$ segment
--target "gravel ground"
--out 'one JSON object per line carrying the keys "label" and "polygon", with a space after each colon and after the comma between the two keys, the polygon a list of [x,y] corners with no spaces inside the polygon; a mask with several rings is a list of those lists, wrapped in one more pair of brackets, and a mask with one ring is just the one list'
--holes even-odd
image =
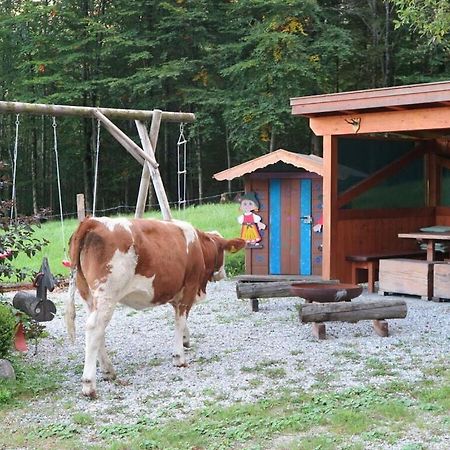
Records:
{"label": "gravel ground", "polygon": [[[294,298],[279,298],[260,301],[260,312],[252,313],[248,301],[236,300],[235,282],[229,280],[209,285],[207,299],[193,308],[189,321],[192,348],[187,352],[189,367],[182,369],[173,367],[171,358],[174,329],[172,307],[164,306],[137,312],[126,307],[118,307],[107,331],[107,345],[119,380],[113,383],[99,380],[97,386],[99,398],[93,402],[80,396],[84,343],[83,333],[85,313],[81,300],[77,298],[77,342],[71,345],[67,340],[62,315],[66,291],[54,292],[48,296],[57,304],[58,316],[46,325],[50,336],[39,343],[37,355],[28,358],[48,364],[65,375],[58,393],[34,401],[28,412],[19,418],[21,423],[41,425],[69,421],[75,412],[89,413],[99,423],[135,423],[139,417],[182,417],[190,414],[194,409],[213,404],[227,405],[237,402],[250,402],[288,390],[306,390],[323,386],[340,390],[350,387],[400,380],[418,382],[430,376],[427,370],[435,364],[443,365],[450,353],[450,303],[434,303],[415,298],[404,298],[409,308],[406,319],[389,320],[390,337],[382,338],[374,334],[370,320],[352,324],[332,322],[327,324],[327,341],[318,341],[311,335],[311,326],[299,324],[297,306],[302,300]],[[368,361],[380,361],[392,369],[381,375],[368,369]],[[444,436],[434,449],[450,448],[450,438]],[[368,298],[381,299],[378,295],[365,293],[357,302]],[[12,424],[18,420],[14,411],[7,419]],[[411,430],[411,439],[416,431]]]}

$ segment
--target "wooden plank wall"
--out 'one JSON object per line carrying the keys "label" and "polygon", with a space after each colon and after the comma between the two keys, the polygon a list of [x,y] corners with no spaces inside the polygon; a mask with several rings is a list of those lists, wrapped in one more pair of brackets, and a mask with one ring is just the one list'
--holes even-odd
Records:
{"label": "wooden plank wall", "polygon": [[[354,255],[387,250],[410,249],[418,248],[415,240],[398,238],[398,233],[418,230],[422,227],[436,225],[435,208],[406,208],[395,210],[340,210],[337,229],[338,235],[336,253],[337,251],[337,273],[333,276],[343,282],[351,282],[351,264],[345,260],[346,255]],[[450,214],[447,218],[450,225]]]}
{"label": "wooden plank wall", "polygon": [[[262,275],[269,273],[269,246],[270,228],[268,225],[265,231],[264,229],[261,243],[262,247],[257,249],[245,249],[245,258],[246,274]],[[252,179],[245,177],[245,191],[248,192],[252,191],[255,192],[260,203],[260,210],[256,213],[261,216],[263,224],[269,225],[269,218],[268,214],[269,208],[269,179]]]}

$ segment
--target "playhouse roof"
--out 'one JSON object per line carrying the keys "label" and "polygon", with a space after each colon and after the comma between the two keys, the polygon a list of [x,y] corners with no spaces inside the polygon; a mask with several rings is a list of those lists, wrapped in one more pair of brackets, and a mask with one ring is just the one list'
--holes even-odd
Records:
{"label": "playhouse roof", "polygon": [[290,152],[283,149],[279,149],[228,169],[215,174],[213,176],[217,181],[231,180],[253,172],[259,169],[281,162],[292,165],[297,168],[305,169],[309,172],[313,172],[323,176],[323,162],[322,158],[314,155],[307,155]]}

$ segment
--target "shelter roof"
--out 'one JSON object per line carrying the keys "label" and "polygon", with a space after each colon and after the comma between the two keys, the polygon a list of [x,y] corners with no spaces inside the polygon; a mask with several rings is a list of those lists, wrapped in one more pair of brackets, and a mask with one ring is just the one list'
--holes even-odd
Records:
{"label": "shelter roof", "polygon": [[279,149],[256,158],[220,172],[213,175],[214,178],[219,181],[230,180],[254,172],[259,169],[281,162],[312,172],[323,175],[323,163],[322,158],[314,155],[307,155],[290,152],[283,149]]}
{"label": "shelter roof", "polygon": [[292,109],[292,114],[309,117],[314,117],[324,115],[349,114],[357,112],[392,111],[429,107],[450,106],[450,81],[438,82],[373,89],[300,97],[291,98],[290,102]]}

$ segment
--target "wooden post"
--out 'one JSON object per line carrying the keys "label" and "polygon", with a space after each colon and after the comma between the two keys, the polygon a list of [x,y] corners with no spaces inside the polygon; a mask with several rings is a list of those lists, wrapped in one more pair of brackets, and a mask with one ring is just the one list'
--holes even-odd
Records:
{"label": "wooden post", "polygon": [[[164,220],[172,220],[172,216],[170,212],[170,208],[163,182],[160,175],[158,168],[148,167],[147,170],[148,175],[151,176],[162,215]],[[153,136],[157,141],[158,137],[159,126],[160,120],[150,131],[150,136],[148,135],[147,130],[142,122],[136,121],[136,123],[142,143],[142,145],[153,160],[155,157],[151,140]],[[136,206],[136,212],[135,217],[142,217],[145,207],[145,201],[147,196],[149,181],[148,179],[144,179],[145,172],[143,169],[142,174],[141,184],[139,188],[139,193],[138,202],[139,210]],[[156,119],[159,116],[155,115]]]}
{"label": "wooden post", "polygon": [[86,215],[85,214],[85,203],[84,194],[80,193],[81,194],[77,194],[76,198],[77,204],[77,213],[78,221],[80,222],[84,220]]}
{"label": "wooden post", "polygon": [[[150,185],[150,179],[152,176],[150,168],[145,165],[143,166],[136,207],[135,218],[141,218],[145,211],[145,206],[148,194],[148,190]],[[141,122],[136,120],[135,122],[141,141],[142,146],[145,151],[149,152],[149,147],[153,154],[156,152],[157,138],[159,131],[160,117],[154,115],[152,121],[152,129],[156,120],[158,120],[158,127],[157,131],[156,140],[150,136],[150,146],[146,148],[146,141],[147,131],[145,125]]]}
{"label": "wooden post", "polygon": [[152,167],[156,168],[158,165],[156,161],[151,156],[146,153],[133,141],[124,133],[112,122],[98,110],[94,110],[94,115],[104,126],[110,133],[141,165],[146,161],[150,163]]}
{"label": "wooden post", "polygon": [[336,275],[336,260],[337,222],[337,205],[338,149],[337,136],[325,135],[323,138],[323,165],[324,169],[323,180],[323,217],[324,221],[323,228],[323,249],[322,278],[329,279]]}

